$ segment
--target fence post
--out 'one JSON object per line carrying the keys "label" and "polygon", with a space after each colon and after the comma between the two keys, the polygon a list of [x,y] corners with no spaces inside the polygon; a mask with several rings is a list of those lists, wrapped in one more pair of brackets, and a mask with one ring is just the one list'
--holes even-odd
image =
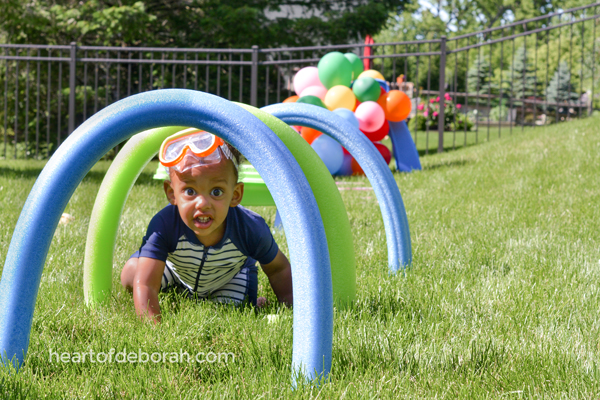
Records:
{"label": "fence post", "polygon": [[258,87],[257,89],[258,73],[258,63],[259,47],[255,44],[252,48],[252,54],[251,77],[251,89],[250,87],[251,93],[250,104],[255,107],[257,106],[257,95]]}
{"label": "fence post", "polygon": [[75,127],[75,116],[76,86],[76,62],[77,44],[74,42],[70,42],[70,57],[69,64],[70,62],[69,73],[69,107],[68,114],[69,112],[68,133],[70,134],[74,131]]}
{"label": "fence post", "polygon": [[439,103],[438,126],[438,153],[443,152],[444,138],[445,112],[445,78],[446,56],[446,45],[447,37],[442,35],[440,45],[440,64],[439,87],[439,95],[440,99]]}

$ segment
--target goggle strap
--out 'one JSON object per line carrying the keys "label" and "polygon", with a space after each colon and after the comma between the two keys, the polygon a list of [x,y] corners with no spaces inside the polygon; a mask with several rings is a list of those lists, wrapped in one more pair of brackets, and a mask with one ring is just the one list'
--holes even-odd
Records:
{"label": "goggle strap", "polygon": [[237,161],[236,159],[227,145],[227,144],[223,143],[220,147],[225,156],[230,159],[233,163],[236,169],[237,170],[238,170],[238,166]]}

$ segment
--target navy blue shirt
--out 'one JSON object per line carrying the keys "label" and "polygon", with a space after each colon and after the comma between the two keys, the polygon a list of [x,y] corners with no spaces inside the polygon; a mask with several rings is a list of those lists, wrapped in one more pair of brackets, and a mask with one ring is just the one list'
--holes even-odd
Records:
{"label": "navy blue shirt", "polygon": [[243,267],[255,268],[255,263],[268,264],[274,259],[278,252],[278,247],[267,224],[261,216],[241,206],[230,208],[225,222],[226,226],[225,234],[219,243],[212,246],[204,246],[181,218],[177,206],[168,205],[154,216],[150,222],[140,249],[131,257],[146,257],[164,261],[185,287],[191,292],[195,292],[203,298],[228,283]]}

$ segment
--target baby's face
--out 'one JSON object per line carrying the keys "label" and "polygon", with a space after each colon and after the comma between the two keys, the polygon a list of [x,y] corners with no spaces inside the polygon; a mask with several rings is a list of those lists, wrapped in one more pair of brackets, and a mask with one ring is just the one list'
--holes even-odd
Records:
{"label": "baby's face", "polygon": [[220,242],[225,232],[225,222],[229,208],[237,206],[241,201],[243,194],[243,183],[237,183],[235,168],[232,162],[223,156],[220,163],[205,165],[192,168],[182,173],[174,171],[170,172],[170,181],[165,181],[164,186],[165,192],[170,203],[177,206],[181,217],[185,224],[192,230],[203,245],[210,246]]}

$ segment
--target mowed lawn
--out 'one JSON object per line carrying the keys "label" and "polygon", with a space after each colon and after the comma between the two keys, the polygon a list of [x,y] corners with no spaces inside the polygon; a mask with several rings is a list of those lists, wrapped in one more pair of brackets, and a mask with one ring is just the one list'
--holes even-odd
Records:
{"label": "mowed lawn", "polygon": [[[259,294],[268,296],[272,304],[264,310],[238,309],[181,299],[172,294],[162,295],[163,323],[156,327],[135,318],[132,297],[119,286],[120,267],[139,245],[151,216],[166,204],[161,184],[151,179],[156,163],[152,163],[136,184],[125,207],[114,256],[113,295],[107,305],[90,310],[83,303],[83,256],[90,213],[108,162],[100,162],[79,186],[65,211],[75,217],[71,223],[57,228],[48,256],[40,285],[26,362],[18,374],[0,368],[0,398],[265,398],[375,399],[384,398],[597,398],[600,394],[600,116],[584,120],[520,131],[486,143],[421,158],[424,171],[395,175],[408,214],[414,260],[405,275],[388,275],[386,238],[377,200],[372,190],[341,190],[352,226],[357,266],[357,300],[349,309],[335,309],[332,369],[329,382],[316,387],[308,385],[291,390],[292,311],[278,306],[262,271],[259,276]],[[43,162],[0,160],[0,266],[3,265],[16,221]],[[223,362],[62,362],[50,353],[111,352],[232,353],[236,359]],[[338,178],[344,188],[369,187],[365,177]],[[266,207],[256,209],[272,225],[276,210]],[[283,234],[275,235],[282,249],[287,250]]]}

